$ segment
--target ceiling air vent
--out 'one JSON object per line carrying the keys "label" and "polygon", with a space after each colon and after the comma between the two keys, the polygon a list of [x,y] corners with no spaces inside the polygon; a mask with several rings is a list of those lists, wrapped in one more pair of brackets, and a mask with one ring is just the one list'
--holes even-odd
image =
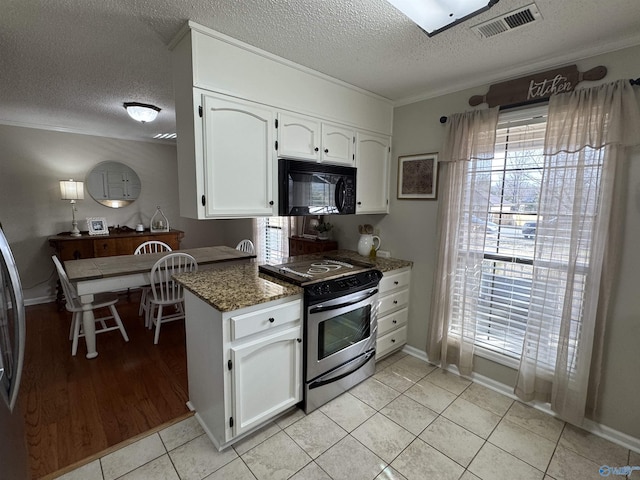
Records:
{"label": "ceiling air vent", "polygon": [[500,16],[471,27],[474,32],[482,38],[488,38],[514,29],[541,19],[542,17],[536,5],[533,3],[529,5],[507,13]]}

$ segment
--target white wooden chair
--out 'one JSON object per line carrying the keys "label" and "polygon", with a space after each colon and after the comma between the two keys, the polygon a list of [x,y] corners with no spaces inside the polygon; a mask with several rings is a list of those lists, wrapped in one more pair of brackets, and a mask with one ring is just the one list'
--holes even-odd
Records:
{"label": "white wooden chair", "polygon": [[[151,292],[149,308],[150,328],[155,325],[154,345],[158,343],[161,324],[164,323],[185,318],[184,307],[184,294],[183,287],[173,280],[172,276],[180,273],[193,272],[197,271],[198,267],[196,260],[189,254],[179,252],[175,252],[167,255],[156,262],[151,270]],[[174,313],[164,315],[164,307],[176,305]]]}
{"label": "white wooden chair", "polygon": [[255,250],[254,245],[251,240],[247,239],[243,239],[245,240],[240,241],[236,247],[237,250],[241,251],[246,253],[255,254]]}
{"label": "white wooden chair", "polygon": [[[77,352],[78,339],[85,336],[82,330],[82,305],[74,287],[70,282],[62,265],[59,259],[54,255],[52,258],[57,270],[60,281],[65,297],[67,310],[72,313],[72,320],[70,330],[69,339],[72,340],[72,355],[75,356]],[[119,329],[124,339],[128,342],[129,339],[115,306],[118,301],[117,295],[113,293],[103,293],[94,295],[94,300],[91,305],[93,310],[107,307],[111,314],[103,317],[96,317],[96,334]],[[116,324],[111,326],[106,325],[108,320],[113,320]]]}
{"label": "white wooden chair", "polygon": [[[172,248],[167,244],[163,242],[153,240],[155,241],[147,241],[138,246],[134,251],[134,255],[164,252],[171,252]],[[138,315],[141,316],[144,312],[145,318],[145,327],[150,328],[150,320],[148,312],[149,310],[149,301],[151,290],[151,286],[143,286],[142,288]]]}

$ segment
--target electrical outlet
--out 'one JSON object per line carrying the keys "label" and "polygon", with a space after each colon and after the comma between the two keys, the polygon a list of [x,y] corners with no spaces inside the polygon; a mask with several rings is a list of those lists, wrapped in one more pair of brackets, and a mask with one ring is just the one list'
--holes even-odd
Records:
{"label": "electrical outlet", "polygon": [[376,254],[378,257],[385,258],[390,258],[390,252],[385,250],[377,250]]}

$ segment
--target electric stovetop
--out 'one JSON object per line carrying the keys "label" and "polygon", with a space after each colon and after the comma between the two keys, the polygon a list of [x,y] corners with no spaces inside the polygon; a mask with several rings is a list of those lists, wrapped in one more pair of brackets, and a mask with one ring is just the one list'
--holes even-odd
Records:
{"label": "electric stovetop", "polygon": [[318,256],[311,259],[307,258],[298,261],[294,260],[286,263],[275,265],[259,265],[259,271],[302,287],[323,281],[336,279],[362,272],[375,269],[375,265],[370,263],[358,261],[344,257]]}

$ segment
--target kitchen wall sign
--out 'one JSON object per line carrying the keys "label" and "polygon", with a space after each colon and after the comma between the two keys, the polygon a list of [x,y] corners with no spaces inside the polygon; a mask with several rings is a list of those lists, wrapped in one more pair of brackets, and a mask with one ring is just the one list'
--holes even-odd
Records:
{"label": "kitchen wall sign", "polygon": [[584,80],[593,81],[602,79],[607,73],[607,67],[599,66],[584,72],[579,72],[576,64],[555,69],[504,82],[491,85],[488,92],[484,95],[474,95],[469,100],[469,105],[476,106],[486,102],[489,107],[521,104],[548,99],[552,94],[569,92],[573,90],[578,83]]}
{"label": "kitchen wall sign", "polygon": [[402,156],[398,157],[398,182],[397,199],[436,199],[437,175],[437,153]]}

